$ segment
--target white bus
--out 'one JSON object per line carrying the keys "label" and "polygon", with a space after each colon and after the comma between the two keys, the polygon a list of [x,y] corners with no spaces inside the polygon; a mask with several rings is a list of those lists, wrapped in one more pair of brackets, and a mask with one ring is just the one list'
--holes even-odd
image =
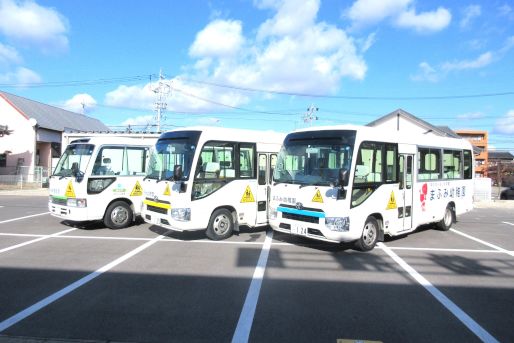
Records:
{"label": "white bus", "polygon": [[157,134],[153,137],[96,137],[76,139],[69,144],[58,162],[53,174],[50,178],[48,207],[51,215],[71,221],[83,221],[102,220],[107,227],[114,229],[119,229],[129,226],[140,213],[141,203],[143,198],[142,181],[146,174],[150,149],[157,140]]}
{"label": "white bus", "polygon": [[268,224],[268,197],[271,178],[271,170],[276,162],[277,154],[285,135],[272,132],[268,132],[211,127],[192,127],[172,131],[162,134],[153,150],[147,176],[144,181],[145,198],[143,202],[142,216],[145,221],[171,230],[180,231],[206,230],[206,235],[213,240],[220,240],[228,237],[242,225],[254,227]]}
{"label": "white bus", "polygon": [[282,147],[274,173],[270,204],[270,225],[275,231],[331,242],[355,242],[355,248],[364,251],[371,250],[385,235],[396,236],[411,232],[421,225],[437,222],[441,229],[448,230],[456,220],[456,216],[473,209],[473,156],[471,143],[463,139],[421,135],[415,137],[375,128],[350,125],[302,129],[288,134]]}

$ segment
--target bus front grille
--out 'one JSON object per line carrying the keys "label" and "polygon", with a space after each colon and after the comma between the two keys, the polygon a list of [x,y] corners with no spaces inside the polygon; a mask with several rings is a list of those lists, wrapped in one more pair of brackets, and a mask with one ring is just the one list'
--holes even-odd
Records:
{"label": "bus front grille", "polygon": [[296,214],[285,212],[282,213],[282,218],[287,219],[299,221],[312,223],[319,224],[319,218],[317,217],[299,214]]}
{"label": "bus front grille", "polygon": [[167,209],[162,208],[150,205],[147,205],[147,209],[150,211],[162,214],[167,214]]}
{"label": "bus front grille", "polygon": [[67,200],[66,198],[62,198],[52,197],[52,203],[58,205],[66,206],[67,204]]}

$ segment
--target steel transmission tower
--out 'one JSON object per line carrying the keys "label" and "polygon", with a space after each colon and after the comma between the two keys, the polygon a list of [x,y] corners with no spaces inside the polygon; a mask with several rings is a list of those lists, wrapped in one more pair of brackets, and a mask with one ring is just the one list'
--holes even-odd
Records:
{"label": "steel transmission tower", "polygon": [[157,96],[156,100],[154,104],[154,109],[156,113],[156,120],[157,132],[161,132],[161,120],[163,116],[163,112],[166,110],[167,106],[166,100],[171,92],[171,86],[166,82],[161,69],[160,71],[158,84],[156,88],[152,89],[152,90]]}
{"label": "steel transmission tower", "polygon": [[314,113],[318,111],[318,108],[313,105],[312,105],[307,108],[307,112],[305,113],[304,114],[302,120],[303,118],[304,123],[309,124],[309,126],[312,126],[312,121],[317,120],[318,120],[318,118]]}

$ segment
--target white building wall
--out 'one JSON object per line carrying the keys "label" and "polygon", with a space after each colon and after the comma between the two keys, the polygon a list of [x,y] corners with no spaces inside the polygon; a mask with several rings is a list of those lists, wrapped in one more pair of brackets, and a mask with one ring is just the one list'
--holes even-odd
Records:
{"label": "white building wall", "polygon": [[23,159],[22,166],[30,166],[32,170],[35,150],[35,132],[28,119],[2,97],[0,97],[0,123],[3,125],[7,125],[9,130],[12,130],[12,134],[3,136],[0,140],[0,153],[4,153],[8,151],[6,163],[9,166],[16,167],[18,163],[19,159]]}
{"label": "white building wall", "polygon": [[382,122],[374,126],[375,127],[380,129],[387,130],[390,132],[396,132],[399,127],[399,132],[411,135],[436,135],[432,132],[427,132],[426,128],[422,127],[415,123],[400,116],[399,119],[399,126],[398,123],[398,118],[396,117],[389,118]]}

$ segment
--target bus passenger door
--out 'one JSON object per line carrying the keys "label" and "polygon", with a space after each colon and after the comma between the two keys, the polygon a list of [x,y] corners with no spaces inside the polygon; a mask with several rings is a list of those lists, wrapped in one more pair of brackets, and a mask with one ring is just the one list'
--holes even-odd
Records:
{"label": "bus passenger door", "polygon": [[276,154],[263,153],[259,153],[258,158],[258,177],[257,206],[257,220],[256,225],[266,225],[268,222],[268,207],[270,190],[270,186],[272,179],[272,174],[277,158]]}
{"label": "bus passenger door", "polygon": [[406,154],[400,154],[400,166],[401,170],[400,176],[401,180],[400,185],[400,195],[402,204],[399,204],[398,210],[398,214],[400,221],[403,225],[403,228],[399,231],[403,231],[412,229],[413,222],[412,218],[413,194],[413,177],[414,159],[414,155]]}

